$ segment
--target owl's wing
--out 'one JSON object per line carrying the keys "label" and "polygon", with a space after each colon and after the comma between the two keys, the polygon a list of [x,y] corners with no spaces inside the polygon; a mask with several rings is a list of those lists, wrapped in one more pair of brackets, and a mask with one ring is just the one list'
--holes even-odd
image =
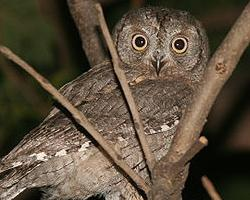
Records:
{"label": "owl's wing", "polygon": [[[49,115],[47,117],[38,127],[34,129],[28,134],[24,138],[13,150],[0,161],[0,199],[12,199],[26,188],[22,187],[17,187],[19,181],[29,174],[33,170],[42,163],[47,161],[56,156],[64,155],[65,154],[76,151],[81,148],[83,144],[87,143],[87,138],[80,132],[77,129],[72,123],[71,119],[69,119],[65,113],[61,112],[59,108],[53,108]],[[86,73],[85,73],[61,88],[60,91],[71,103],[77,107],[87,102],[90,102],[102,95],[107,94],[117,87],[112,68],[110,63],[106,62],[101,65],[96,66]],[[33,183],[32,187],[36,187],[35,183]]]}
{"label": "owl's wing", "polygon": [[[103,94],[112,92],[113,89],[117,88],[117,84],[114,79],[114,75],[111,66],[109,62],[106,62],[101,65],[97,65],[87,72],[78,77],[74,80],[66,84],[59,90],[73,105],[77,107],[82,104],[88,103],[98,98]],[[24,138],[8,155],[3,158],[1,162],[5,163],[10,160],[17,160],[20,156],[32,153],[40,146],[47,149],[46,142],[50,140],[49,136],[58,136],[61,134],[62,136],[71,131],[70,127],[67,128],[71,122],[68,118],[67,114],[58,111],[62,110],[64,112],[63,108],[57,105],[52,109],[49,114],[41,124],[24,137]],[[64,148],[63,143],[58,142],[58,145]],[[0,167],[0,172],[3,171]]]}
{"label": "owl's wing", "polygon": [[[64,116],[65,115],[60,112],[55,115],[49,120],[44,122],[39,126],[33,130],[18,144],[16,148],[11,151],[7,156],[2,159],[0,166],[0,199],[11,199],[27,188],[34,187],[41,187],[47,184],[38,180],[29,180],[28,175],[34,170],[42,164],[57,156],[62,156],[66,155],[71,152],[77,151],[87,140],[83,133],[79,132],[72,124],[70,120]],[[51,183],[47,183],[48,185]]]}
{"label": "owl's wing", "polygon": [[[5,196],[12,195],[15,190],[16,195],[26,188],[33,187],[40,187],[45,185],[36,185],[37,181],[30,186],[28,182],[23,181],[34,169],[33,173],[37,172],[36,167],[57,156],[79,151],[81,149],[92,148],[94,144],[88,144],[89,140],[77,126],[64,111],[60,112],[58,108],[54,108],[42,124],[32,131],[6,156],[2,160],[0,164],[0,199],[10,199],[14,196]],[[89,120],[104,137],[111,142],[116,143],[118,139],[126,139],[128,143],[126,153],[121,153],[133,166],[137,161],[137,157],[134,162],[134,155],[141,153],[137,138],[135,135],[133,123],[122,93],[117,84],[111,66],[107,65],[102,68],[93,69],[65,86],[60,90],[80,111],[84,113]],[[161,150],[161,154],[157,153],[159,155],[164,154],[168,144],[170,144],[169,136],[173,134],[184,105],[186,105],[192,92],[184,82],[160,80],[145,80],[131,87],[133,93],[140,113],[145,125],[145,131],[149,138],[150,145],[154,151]],[[128,155],[133,157],[133,158],[127,157]]]}
{"label": "owl's wing", "polygon": [[[110,93],[113,89],[117,88],[117,84],[116,80],[111,63],[108,61],[106,61],[102,63],[91,68],[88,72],[84,73],[78,77],[74,80],[64,85],[59,91],[62,95],[68,99],[74,106],[78,106],[80,104],[84,101],[88,102],[91,101],[101,94]],[[45,120],[46,120],[53,116],[53,115],[59,111],[59,109],[55,108],[54,107],[48,116],[47,116]]]}

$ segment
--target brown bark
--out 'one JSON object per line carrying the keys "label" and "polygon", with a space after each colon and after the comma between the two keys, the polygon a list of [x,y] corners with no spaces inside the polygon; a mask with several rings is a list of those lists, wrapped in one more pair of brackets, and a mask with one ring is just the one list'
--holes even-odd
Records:
{"label": "brown bark", "polygon": [[222,199],[216,189],[212,182],[207,176],[203,176],[201,180],[202,182],[203,187],[205,188],[211,199],[212,200],[222,200]]}
{"label": "brown bark", "polygon": [[99,22],[98,24],[97,14],[96,10],[94,6],[97,1],[95,0],[68,0],[68,5],[72,16],[79,31],[82,43],[82,47],[88,59],[90,66],[93,66],[99,64],[105,60],[109,59],[108,55],[101,36],[100,35],[98,28]]}

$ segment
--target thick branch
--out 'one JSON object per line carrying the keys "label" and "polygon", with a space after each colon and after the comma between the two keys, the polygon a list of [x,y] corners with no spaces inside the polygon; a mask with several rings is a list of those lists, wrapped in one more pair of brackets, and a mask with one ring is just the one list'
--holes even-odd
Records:
{"label": "thick branch", "polygon": [[148,144],[144,130],[143,124],[134,99],[133,96],[126,79],[126,76],[123,70],[120,66],[121,62],[117,53],[111,37],[105,21],[103,13],[100,4],[96,4],[96,8],[98,11],[98,16],[100,23],[101,28],[108,47],[111,54],[112,58],[113,65],[116,76],[117,76],[130,109],[133,119],[135,128],[143,150],[144,156],[145,154],[147,164],[150,171],[151,173],[155,162],[155,158]]}
{"label": "thick branch", "polygon": [[[175,163],[179,161],[183,155],[187,152],[197,139],[205,123],[209,112],[219,92],[232,73],[236,66],[242,54],[248,45],[250,40],[250,1],[226,37],[209,62],[206,74],[205,73],[204,81],[200,88],[199,92],[195,95],[193,103],[188,107],[180,123],[174,138],[171,146],[167,155],[160,160],[162,167],[167,166],[171,163]],[[174,181],[172,180],[164,180],[167,181]],[[154,180],[157,182],[157,179]],[[167,190],[164,192],[168,192]]]}
{"label": "thick branch", "polygon": [[1,53],[6,57],[18,65],[22,68],[28,73],[49,93],[62,105],[70,112],[79,125],[80,125],[89,132],[89,133],[98,143],[106,152],[112,159],[116,165],[120,167],[137,185],[140,188],[147,194],[149,190],[149,187],[142,178],[138,175],[130,168],[116,151],[108,143],[100,133],[95,130],[95,129],[82,112],[81,112],[76,108],[61,94],[58,91],[53,85],[49,83],[50,82],[38,73],[29,65],[24,61],[12,52],[7,48],[2,46],[0,46],[0,53]]}
{"label": "thick branch", "polygon": [[105,60],[108,59],[108,55],[106,49],[103,44],[102,39],[98,30],[98,23],[97,14],[96,10],[94,6],[97,1],[95,0],[68,0],[68,5],[72,16],[78,29],[81,39],[82,43],[82,47],[88,59],[90,66],[93,66],[99,64]]}

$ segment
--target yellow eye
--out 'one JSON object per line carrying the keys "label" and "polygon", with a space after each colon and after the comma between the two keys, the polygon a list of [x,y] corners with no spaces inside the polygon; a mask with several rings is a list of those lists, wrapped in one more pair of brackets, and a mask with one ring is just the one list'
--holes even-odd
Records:
{"label": "yellow eye", "polygon": [[147,39],[144,35],[140,34],[137,34],[133,36],[132,41],[132,45],[134,49],[138,51],[142,51],[145,50],[148,44]]}
{"label": "yellow eye", "polygon": [[178,54],[182,54],[185,53],[188,47],[188,40],[184,37],[178,37],[176,38],[172,41],[172,42],[171,46],[174,52]]}

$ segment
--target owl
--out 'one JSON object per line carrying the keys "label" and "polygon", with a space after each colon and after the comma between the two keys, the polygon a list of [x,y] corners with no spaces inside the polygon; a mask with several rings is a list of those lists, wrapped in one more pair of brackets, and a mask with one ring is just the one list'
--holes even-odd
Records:
{"label": "owl", "polygon": [[[147,7],[131,11],[123,16],[115,27],[113,34],[113,40],[121,61],[121,66],[125,72],[127,79],[143,122],[145,134],[151,149],[157,160],[166,155],[179,122],[199,85],[202,80],[208,58],[208,44],[206,34],[200,23],[187,12],[158,7]],[[60,104],[56,104],[42,123],[25,136],[21,142],[7,155],[0,160],[0,200],[12,199],[25,190],[32,188],[39,188],[43,191],[44,199],[86,199],[95,195],[103,195],[107,200],[130,199],[143,199],[143,195],[135,188],[133,183],[119,170],[102,149],[88,133],[74,121],[72,117]],[[134,170],[146,180],[149,176],[141,148],[136,136],[132,118],[110,61],[105,61],[100,64],[92,67],[89,71],[81,75],[61,88],[60,92],[76,107],[83,113],[94,126],[116,150],[129,165]]]}

